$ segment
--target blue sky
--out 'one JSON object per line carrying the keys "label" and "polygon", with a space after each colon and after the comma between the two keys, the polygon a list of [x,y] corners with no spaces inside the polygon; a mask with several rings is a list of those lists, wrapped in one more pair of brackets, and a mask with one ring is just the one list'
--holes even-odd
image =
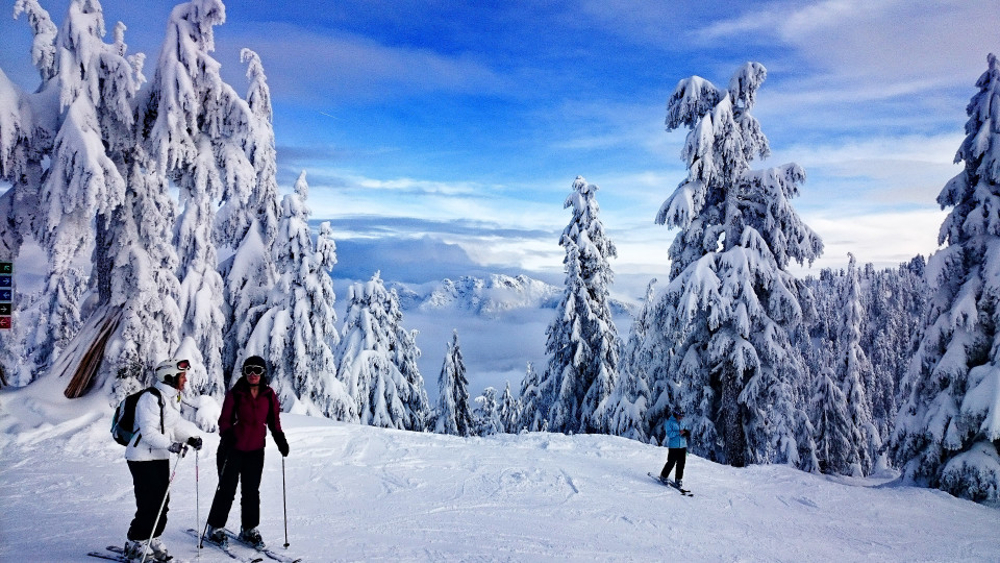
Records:
{"label": "blue sky", "polygon": [[[618,248],[616,290],[637,297],[650,277],[667,278],[666,251],[675,233],[652,222],[658,207],[685,175],[679,155],[684,132],[664,132],[665,102],[679,80],[695,73],[723,86],[737,67],[750,59],[765,64],[769,73],[754,111],[771,143],[772,156],[756,167],[798,162],[809,175],[795,207],[826,244],[826,252],[813,268],[845,265],[850,251],[861,261],[890,266],[936,249],[936,234],[943,216],[934,199],[945,182],[961,170],[952,161],[964,132],[965,108],[990,51],[1000,54],[1000,7],[996,0],[845,0],[774,2],[594,0],[467,2],[440,0],[346,0],[334,2],[229,2],[226,24],[216,29],[216,55],[229,82],[241,92],[246,84],[238,54],[241,47],[253,48],[262,58],[273,94],[281,183],[287,191],[301,169],[307,172],[314,218],[333,222],[339,251],[338,275],[364,279],[380,268],[384,279],[418,282],[483,272],[525,273],[560,283],[562,252],[556,241],[571,215],[562,205],[577,174],[598,185],[603,224]],[[172,2],[109,0],[102,3],[108,28],[123,20],[130,52],[147,52],[150,76]],[[0,68],[27,91],[38,85],[29,61],[30,39],[27,22],[0,16]],[[68,0],[40,1],[60,24]]]}

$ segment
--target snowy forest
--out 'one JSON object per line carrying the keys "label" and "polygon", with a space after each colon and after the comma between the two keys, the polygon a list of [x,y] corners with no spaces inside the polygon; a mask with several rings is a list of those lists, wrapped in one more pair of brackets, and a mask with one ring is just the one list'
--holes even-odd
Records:
{"label": "snowy forest", "polygon": [[[168,356],[192,360],[183,414],[213,432],[224,393],[236,380],[232,370],[251,354],[266,357],[283,410],[372,426],[467,436],[518,432],[600,433],[661,445],[670,412],[682,408],[691,424],[691,452],[727,465],[788,464],[804,471],[863,476],[892,467],[907,481],[978,501],[1000,502],[1000,65],[991,53],[966,109],[965,138],[954,157],[964,170],[943,187],[936,202],[950,213],[939,229],[941,249],[888,270],[857,263],[800,279],[788,271],[793,264],[809,265],[823,253],[823,242],[791,205],[807,173],[800,165],[757,166],[771,152],[763,129],[752,112],[768,71],[753,61],[738,68],[724,87],[697,76],[681,79],[666,104],[665,130],[687,132],[681,156],[688,172],[649,219],[677,232],[663,260],[670,263],[670,280],[651,280],[630,327],[615,327],[610,305],[616,249],[601,220],[597,186],[577,176],[562,205],[571,217],[557,242],[564,250],[564,290],[544,335],[547,365],[526,364],[524,380],[471,397],[458,331],[447,345],[439,374],[420,374],[416,332],[406,329],[399,297],[375,271],[369,281],[349,287],[345,319],[337,319],[332,273],[338,261],[330,223],[312,229],[306,171],[284,196],[278,182],[271,99],[262,59],[248,48],[241,52],[247,84],[228,85],[214,56],[213,29],[226,20],[222,0],[192,0],[174,7],[156,60],[128,51],[121,22],[108,35],[99,0],[73,0],[60,26],[37,0],[16,0],[14,13],[35,35],[30,55],[39,75],[39,86],[13,84],[0,68],[0,259],[20,263],[44,256],[46,274],[38,289],[14,286],[12,330],[0,331],[0,382],[19,388],[49,374],[66,375],[66,397],[103,392],[111,404],[149,383],[151,367]],[[424,376],[437,376],[439,398],[429,399]]]}

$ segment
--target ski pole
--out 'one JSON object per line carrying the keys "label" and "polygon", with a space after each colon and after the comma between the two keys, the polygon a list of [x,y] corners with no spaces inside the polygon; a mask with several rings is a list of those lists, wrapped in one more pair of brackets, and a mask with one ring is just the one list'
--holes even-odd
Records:
{"label": "ski pole", "polygon": [[[200,522],[200,465],[199,461],[200,459],[199,450],[196,450],[196,519],[195,528],[196,530]],[[200,560],[201,546],[199,540],[198,551],[198,557]]]}
{"label": "ski pole", "polygon": [[[216,488],[214,496],[218,496],[218,493],[221,488],[223,476],[228,462],[228,457],[229,450],[227,449],[222,465],[218,472],[219,478],[218,484]],[[203,540],[208,528],[209,524],[207,519],[202,533],[198,539],[198,544],[199,554],[203,544]],[[211,516],[211,508],[210,510],[209,519]],[[214,497],[213,499],[213,506],[214,504]]]}
{"label": "ski pole", "polygon": [[176,475],[177,468],[181,459],[183,458],[187,451],[187,445],[182,446],[168,481],[167,488],[162,501],[154,523],[150,538],[146,542],[140,563],[145,563],[151,541],[155,536],[157,527],[167,501],[172,483]]}
{"label": "ski pole", "polygon": [[289,548],[288,533],[287,504],[285,469],[285,460],[282,456],[282,480],[283,502],[284,524],[284,529],[285,539],[284,548]]}

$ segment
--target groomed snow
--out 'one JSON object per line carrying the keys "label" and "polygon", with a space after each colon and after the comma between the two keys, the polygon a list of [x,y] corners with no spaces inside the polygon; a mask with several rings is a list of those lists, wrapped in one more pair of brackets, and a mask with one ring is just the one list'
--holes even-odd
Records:
{"label": "groomed snow", "polygon": [[[288,414],[282,418],[292,450],[286,461],[289,551],[310,561],[629,561],[822,562],[984,562],[1000,560],[1000,510],[951,497],[940,491],[878,484],[876,480],[835,480],[776,465],[736,469],[690,457],[685,482],[697,495],[688,499],[651,481],[645,472],[659,470],[666,450],[616,437],[539,434],[470,439],[386,430]],[[85,552],[122,542],[134,508],[129,473],[120,448],[108,436],[111,407],[98,395],[72,401],[61,398],[64,382],[47,378],[21,390],[0,390],[0,561],[94,561]],[[213,467],[217,436],[209,436],[198,458],[192,453],[179,462],[164,540],[176,556],[192,560],[199,556],[193,541],[182,529],[203,525],[216,483]],[[284,541],[282,509],[282,463],[275,447],[269,441],[262,490],[262,534],[279,552]],[[223,553],[204,550],[200,561],[230,561]],[[228,522],[239,528],[238,501]]]}

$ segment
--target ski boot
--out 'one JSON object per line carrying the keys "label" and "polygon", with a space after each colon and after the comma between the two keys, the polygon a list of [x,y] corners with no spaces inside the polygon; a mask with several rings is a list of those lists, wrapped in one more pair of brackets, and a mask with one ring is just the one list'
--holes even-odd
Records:
{"label": "ski boot", "polygon": [[225,549],[228,548],[228,537],[223,528],[215,528],[209,525],[204,540],[219,546]]}
{"label": "ski boot", "polygon": [[248,530],[241,530],[239,537],[241,541],[246,543],[255,549],[262,550],[266,547],[257,528],[252,528]]}
{"label": "ski boot", "polygon": [[137,540],[127,540],[123,550],[123,556],[128,559],[134,560],[138,560],[142,558],[145,547],[145,543]]}
{"label": "ski boot", "polygon": [[171,560],[172,556],[168,552],[166,547],[159,537],[153,537],[149,543],[149,558],[158,561],[163,562]]}

